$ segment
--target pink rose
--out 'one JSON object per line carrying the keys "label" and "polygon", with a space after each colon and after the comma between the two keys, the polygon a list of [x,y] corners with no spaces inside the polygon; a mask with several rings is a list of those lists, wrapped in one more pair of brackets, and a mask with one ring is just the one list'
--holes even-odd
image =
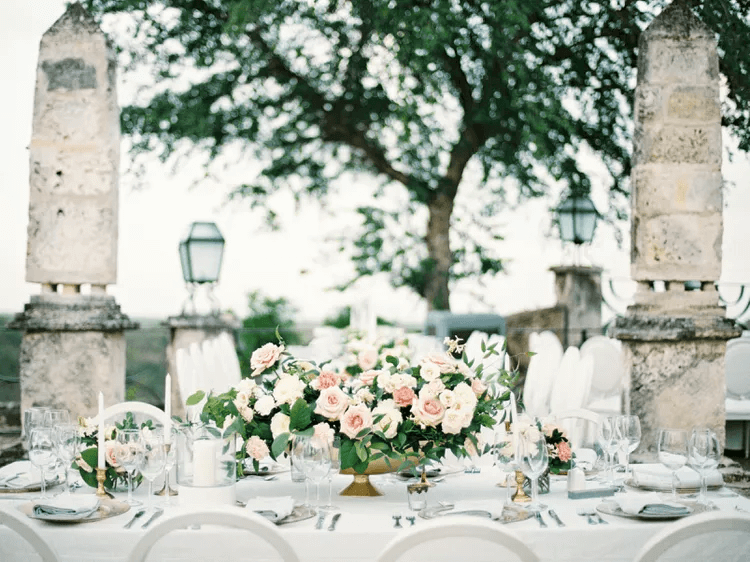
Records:
{"label": "pink rose", "polygon": [[441,373],[453,373],[457,372],[458,368],[457,362],[455,360],[448,352],[434,352],[429,354],[422,360],[422,364],[432,363],[437,366]]}
{"label": "pink rose", "polygon": [[377,370],[367,370],[359,375],[360,381],[365,385],[370,386],[373,382],[383,371]]}
{"label": "pink rose", "polygon": [[119,467],[119,463],[118,458],[120,455],[120,444],[116,441],[105,441],[105,455],[106,463],[115,468]]}
{"label": "pink rose", "polygon": [[341,418],[341,432],[354,440],[361,431],[372,427],[373,421],[372,412],[363,404],[349,407]]}
{"label": "pink rose", "polygon": [[357,360],[358,365],[363,371],[367,371],[373,369],[377,363],[378,357],[377,350],[373,347],[369,347],[362,350],[358,353]]}
{"label": "pink rose", "polygon": [[487,386],[479,378],[473,378],[471,384],[471,388],[474,393],[477,397],[481,396],[487,389]]}
{"label": "pink rose", "polygon": [[416,398],[416,395],[412,389],[405,386],[403,386],[396,389],[393,394],[393,398],[396,404],[400,407],[407,407],[412,405]]}
{"label": "pink rose", "polygon": [[316,407],[314,412],[330,420],[338,420],[346,410],[349,405],[349,401],[348,397],[339,386],[332,386],[321,391],[320,395],[316,401]]}
{"label": "pink rose", "polygon": [[557,444],[557,454],[561,462],[568,462],[572,457],[572,452],[570,447],[567,442],[561,442]]}
{"label": "pink rose", "polygon": [[284,349],[284,346],[278,346],[270,342],[255,350],[252,354],[250,364],[253,371],[252,376],[255,376],[273,365],[279,358]]}
{"label": "pink rose", "polygon": [[339,377],[335,372],[331,371],[322,371],[316,380],[316,385],[318,390],[324,390],[324,389],[336,386],[339,384]]}
{"label": "pink rose", "polygon": [[246,451],[250,457],[259,461],[268,456],[270,451],[266,443],[258,436],[252,436],[247,441],[245,447]]}
{"label": "pink rose", "polygon": [[445,413],[445,408],[435,397],[420,397],[412,407],[411,411],[416,420],[419,424],[433,427],[442,421]]}

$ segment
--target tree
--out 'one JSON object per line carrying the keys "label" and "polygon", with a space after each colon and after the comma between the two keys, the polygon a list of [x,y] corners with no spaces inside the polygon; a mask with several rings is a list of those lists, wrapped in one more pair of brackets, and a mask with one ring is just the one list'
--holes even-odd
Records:
{"label": "tree", "polygon": [[[664,6],[666,1],[486,0],[85,0],[84,5],[97,17],[118,14],[120,26],[111,25],[128,70],[145,64],[154,71],[155,83],[149,98],[122,109],[122,130],[132,137],[134,154],[159,152],[164,160],[192,145],[204,149],[212,160],[234,145],[252,149],[264,167],[261,174],[236,187],[235,194],[260,207],[278,189],[291,189],[297,197],[325,198],[334,182],[358,173],[372,174],[382,183],[371,204],[360,209],[363,232],[350,239],[357,277],[387,271],[395,286],[410,286],[435,309],[449,309],[450,284],[461,278],[496,274],[504,266],[487,241],[479,239],[453,215],[460,186],[483,204],[473,219],[482,227],[509,199],[542,196],[555,181],[572,191],[590,191],[591,179],[581,170],[579,153],[593,153],[607,169],[612,216],[621,216],[628,188],[637,41],[642,30]],[[729,88],[723,123],[739,138],[741,151],[750,149],[750,57],[743,41],[750,35],[749,0],[684,0],[720,36],[721,68]],[[404,204],[384,206],[396,185],[404,196]],[[480,172],[474,186],[463,187],[471,165]],[[412,225],[416,217],[424,217],[424,227]]]}

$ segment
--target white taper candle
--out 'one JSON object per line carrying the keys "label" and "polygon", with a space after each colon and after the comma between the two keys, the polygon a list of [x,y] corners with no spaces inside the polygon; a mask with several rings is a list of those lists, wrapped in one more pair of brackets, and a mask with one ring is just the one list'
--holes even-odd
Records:
{"label": "white taper candle", "polygon": [[98,453],[97,462],[98,468],[103,469],[105,468],[105,440],[104,417],[104,406],[103,393],[100,391],[98,398],[98,409],[99,415],[98,420],[99,420],[97,440]]}

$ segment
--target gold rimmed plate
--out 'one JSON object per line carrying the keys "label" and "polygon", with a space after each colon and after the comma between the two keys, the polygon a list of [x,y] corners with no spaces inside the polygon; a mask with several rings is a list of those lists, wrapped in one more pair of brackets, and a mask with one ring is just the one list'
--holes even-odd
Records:
{"label": "gold rimmed plate", "polygon": [[[271,517],[267,517],[263,512],[258,512],[262,515],[265,516],[268,520],[277,525],[284,525],[306,520],[313,518],[316,514],[315,509],[310,506],[299,505],[295,505],[292,512],[287,516],[281,519],[275,520]],[[238,500],[237,505],[241,507],[246,507],[246,503]]]}
{"label": "gold rimmed plate", "polygon": [[102,520],[111,517],[125,513],[131,508],[127,503],[109,498],[101,498],[98,508],[94,512],[81,517],[72,517],[69,515],[38,515],[34,513],[34,509],[35,502],[29,502],[18,506],[19,511],[33,519],[57,523],[71,523],[75,524]]}
{"label": "gold rimmed plate", "polygon": [[[638,485],[632,478],[625,480],[624,485],[632,489],[647,491],[666,492],[671,492],[671,484],[666,483],[663,485]],[[701,489],[698,487],[686,487],[676,486],[676,492],[680,494],[687,494],[698,493]],[[714,491],[720,490],[723,486],[723,485],[711,485],[707,486],[707,490]]]}
{"label": "gold rimmed plate", "polygon": [[[37,482],[21,487],[4,486],[0,486],[0,494],[13,494],[33,492],[37,492],[41,491],[41,482]],[[62,476],[58,474],[51,478],[45,480],[45,485],[47,489],[61,484],[63,480]]]}
{"label": "gold rimmed plate", "polygon": [[685,506],[686,511],[681,513],[674,512],[674,513],[665,512],[661,513],[646,513],[632,514],[624,512],[616,502],[612,501],[606,501],[601,503],[596,507],[597,511],[603,514],[632,519],[645,520],[653,520],[658,521],[679,519],[687,516],[705,512],[713,509],[703,504],[692,503],[688,505],[682,502],[678,502]]}

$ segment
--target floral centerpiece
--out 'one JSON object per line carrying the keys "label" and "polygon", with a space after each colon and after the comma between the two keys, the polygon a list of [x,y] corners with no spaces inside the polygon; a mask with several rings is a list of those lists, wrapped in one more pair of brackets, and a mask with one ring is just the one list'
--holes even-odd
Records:
{"label": "floral centerpiece", "polygon": [[[117,440],[117,432],[126,429],[138,429],[139,427],[134,420],[132,412],[128,412],[123,420],[105,428],[105,452],[106,478],[104,482],[104,487],[109,490],[115,490],[127,486],[127,471],[121,466],[120,461],[125,450]],[[77,468],[84,482],[91,487],[95,488],[98,486],[95,469],[98,462],[98,449],[97,438],[98,426],[94,418],[79,417],[79,434],[81,442],[81,451],[73,463],[73,468]],[[140,484],[143,476],[137,471],[132,479],[134,487]],[[153,428],[152,420],[148,420],[141,424],[140,428]]]}
{"label": "floral centerpiece", "polygon": [[554,474],[566,474],[572,467],[572,460],[574,456],[570,444],[567,433],[563,428],[553,424],[544,424],[542,430],[545,435],[545,440],[547,444],[548,458],[548,464],[550,472]]}
{"label": "floral centerpiece", "polygon": [[[499,386],[512,378],[502,368],[496,371],[455,358],[451,353],[463,350],[458,340],[449,340],[448,351],[429,354],[417,362],[411,362],[405,357],[377,351],[368,363],[357,365],[358,369],[335,367],[336,362],[318,367],[314,363],[294,358],[286,352],[283,344],[269,343],[254,351],[251,357],[253,375],[261,379],[247,378],[227,392],[207,396],[201,417],[204,423],[212,422],[225,431],[237,431],[245,443],[238,455],[251,458],[256,470],[267,455],[276,460],[286,451],[294,434],[312,435],[331,440],[335,434],[340,437],[341,469],[363,474],[370,464],[381,459],[394,470],[440,460],[449,450],[459,457],[468,456],[467,448],[478,447],[478,437],[482,428],[493,428],[499,410],[509,394]],[[202,391],[188,398],[188,405],[199,403],[205,396]],[[497,352],[487,351],[487,357]]]}

